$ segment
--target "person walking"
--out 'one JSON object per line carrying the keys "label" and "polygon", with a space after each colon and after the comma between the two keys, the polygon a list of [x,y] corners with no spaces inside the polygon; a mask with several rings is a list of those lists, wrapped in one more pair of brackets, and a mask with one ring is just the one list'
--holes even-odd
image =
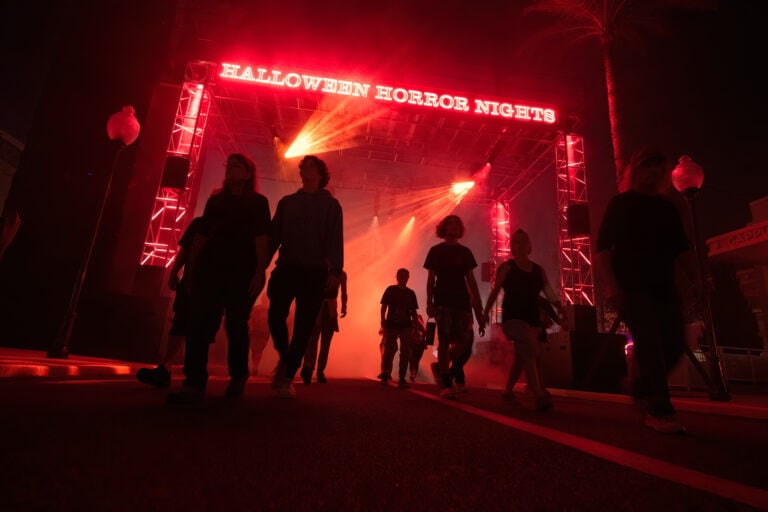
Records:
{"label": "person walking", "polygon": [[[193,264],[191,263],[192,255],[198,255],[203,241],[203,235],[206,231],[204,217],[196,217],[190,223],[178,242],[179,248],[170,271],[168,282],[168,288],[174,292],[174,299],[172,308],[174,313],[160,361],[155,368],[140,368],[136,374],[137,381],[160,388],[166,388],[170,386],[172,377],[171,366],[174,359],[181,350],[189,330],[190,314],[190,284]],[[182,278],[178,274],[183,270]]]}
{"label": "person walking", "polygon": [[[274,375],[273,384],[280,398],[294,398],[293,380],[302,362],[310,336],[321,308],[324,290],[339,289],[344,263],[343,224],[343,210],[338,200],[325,188],[331,178],[326,163],[315,155],[307,155],[299,163],[299,172],[303,187],[296,192],[283,197],[278,203],[272,222],[272,253],[279,253],[267,287],[267,294],[270,302],[268,320],[273,342],[280,359]],[[287,320],[292,303],[294,307],[293,331],[289,341]]]}
{"label": "person walking", "polygon": [[552,288],[543,268],[529,258],[532,248],[530,237],[523,229],[517,229],[511,237],[511,251],[513,258],[502,263],[497,270],[492,288],[483,311],[483,316],[487,319],[500,291],[504,290],[502,305],[502,330],[506,338],[514,344],[514,358],[502,396],[506,401],[517,402],[514,387],[521,374],[525,372],[528,391],[534,396],[533,408],[541,412],[551,409],[552,403],[541,374],[541,341],[544,329],[542,319],[541,292],[545,294],[548,304],[552,304],[560,311],[558,323],[563,324],[562,315],[562,304]]}
{"label": "person walking", "polygon": [[633,380],[633,397],[643,416],[643,423],[659,433],[682,434],[686,429],[677,419],[670,397],[667,379],[669,372],[675,367],[686,348],[683,307],[676,285],[676,270],[682,271],[695,288],[695,295],[701,295],[702,286],[697,262],[678,210],[664,197],[671,185],[672,163],[661,151],[642,149],[633,154],[628,165],[629,188],[611,199],[600,224],[597,242],[597,268],[604,282],[605,297],[617,310],[632,334],[636,375]]}
{"label": "person walking", "polygon": [[415,292],[407,286],[410,274],[406,268],[399,268],[396,273],[396,284],[388,286],[385,290],[380,301],[381,329],[382,338],[380,343],[381,361],[380,381],[385,386],[391,379],[394,357],[398,350],[398,339],[399,341],[399,374],[398,387],[406,389],[410,387],[406,379],[411,353],[411,346],[414,329],[418,326],[418,302]]}
{"label": "person walking", "polygon": [[465,225],[458,215],[448,215],[437,224],[436,235],[444,241],[429,248],[423,267],[428,270],[427,287],[427,316],[435,318],[438,342],[438,361],[432,364],[432,372],[440,389],[440,397],[454,400],[457,392],[467,392],[463,368],[471,355],[474,338],[473,310],[479,325],[479,334],[484,336],[486,320],[482,313],[482,305],[474,270],[477,264],[472,251],[458,242],[465,235]]}
{"label": "person walking", "polygon": [[[331,342],[335,332],[339,331],[338,317],[344,318],[347,313],[348,294],[347,289],[347,273],[342,271],[338,282],[339,286],[335,289],[328,289],[324,290],[323,302],[314,327],[309,339],[304,356],[302,369],[300,375],[305,385],[311,385],[312,375],[316,367],[316,378],[318,383],[328,383],[324,372],[327,365]],[[338,305],[339,294],[341,302],[341,313],[339,316]]]}
{"label": "person walking", "polygon": [[237,397],[243,394],[249,375],[249,329],[248,322],[254,302],[264,288],[266,270],[270,261],[269,245],[270,211],[267,198],[256,191],[256,168],[254,162],[245,154],[233,153],[227,159],[223,188],[207,200],[203,214],[208,232],[196,260],[190,284],[190,321],[185,343],[184,372],[185,378],[182,390],[168,395],[166,401],[170,404],[197,403],[203,399],[208,379],[207,368],[209,345],[214,341],[224,315],[228,342],[227,359],[230,381],[226,389],[226,397]]}

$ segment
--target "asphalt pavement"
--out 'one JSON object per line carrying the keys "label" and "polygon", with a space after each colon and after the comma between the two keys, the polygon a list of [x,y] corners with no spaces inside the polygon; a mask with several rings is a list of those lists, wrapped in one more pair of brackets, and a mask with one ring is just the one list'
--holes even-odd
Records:
{"label": "asphalt pavement", "polygon": [[[45,351],[0,347],[0,378],[42,378],[51,377],[92,378],[134,375],[139,368],[149,366],[145,363],[124,361],[71,354],[65,359],[48,358]],[[709,393],[705,390],[672,389],[673,403],[678,411],[705,413],[756,419],[768,419],[768,387],[763,385],[742,383],[729,383],[730,401],[711,400]],[[632,403],[629,396],[621,394],[555,388],[549,387],[550,392],[555,396],[613,403]],[[226,377],[226,367],[214,364],[209,369],[212,376]],[[174,378],[181,378],[181,367],[175,366],[173,370]],[[478,386],[484,385],[481,381]]]}

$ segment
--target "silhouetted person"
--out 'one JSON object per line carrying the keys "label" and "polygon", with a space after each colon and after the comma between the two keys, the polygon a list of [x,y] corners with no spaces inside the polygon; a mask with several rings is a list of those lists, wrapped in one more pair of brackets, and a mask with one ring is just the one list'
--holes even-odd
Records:
{"label": "silhouetted person", "polygon": [[[327,383],[325,372],[327,365],[332,338],[339,329],[338,317],[344,318],[347,313],[348,294],[347,289],[347,273],[342,270],[337,288],[324,290],[322,305],[312,332],[310,336],[304,356],[302,369],[300,374],[304,384],[309,385],[315,368],[318,383]],[[341,302],[341,315],[338,311],[338,304],[339,294]]]}
{"label": "silhouetted person", "polygon": [[[474,338],[473,309],[479,325],[479,333],[483,336],[485,328],[485,319],[482,313],[482,305],[474,272],[477,263],[471,250],[458,242],[465,235],[465,227],[460,217],[450,214],[439,222],[436,229],[436,235],[444,241],[429,248],[424,265],[428,271],[427,288],[427,316],[435,318],[438,342],[438,361],[432,365],[432,372],[440,389],[440,396],[447,399],[455,399],[456,392],[466,392],[465,378],[463,368],[471,355]],[[456,390],[453,385],[455,379]]]}
{"label": "silhouetted person", "polygon": [[667,374],[675,367],[686,346],[681,301],[675,284],[677,264],[700,290],[695,255],[692,251],[678,211],[664,196],[671,185],[672,163],[659,151],[641,150],[632,155],[629,165],[629,189],[615,196],[609,203],[600,226],[597,244],[597,264],[604,280],[606,299],[616,307],[633,336],[633,355],[637,371],[633,392],[636,403],[643,411],[645,424],[657,431],[665,433],[683,433],[686,429],[677,421],[667,385]]}
{"label": "silhouetted person", "polygon": [[[190,314],[190,285],[193,265],[191,260],[198,255],[204,241],[204,234],[208,231],[205,227],[205,221],[201,216],[192,220],[178,242],[179,248],[170,271],[168,282],[169,289],[175,292],[173,306],[174,315],[171,324],[164,349],[158,365],[154,368],[140,368],[135,375],[139,381],[156,387],[164,388],[169,386],[171,382],[171,365],[183,345],[189,330]],[[178,275],[183,269],[181,280]]]}
{"label": "silhouetted person", "polygon": [[411,352],[411,346],[413,333],[418,323],[417,311],[418,305],[416,294],[407,284],[410,275],[408,269],[401,268],[396,271],[396,280],[397,284],[388,286],[385,290],[380,301],[381,325],[381,331],[382,337],[380,346],[381,358],[381,383],[386,385],[391,378],[394,357],[398,350],[398,339],[399,341],[399,374],[398,387],[403,388],[409,388],[406,378]]}
{"label": "silhouetted person", "polygon": [[504,262],[498,267],[492,288],[485,306],[483,314],[487,318],[500,290],[504,290],[502,305],[502,330],[506,338],[514,343],[514,358],[502,396],[510,402],[516,402],[514,387],[521,374],[525,372],[528,390],[533,396],[533,408],[540,411],[549,410],[552,406],[549,393],[545,388],[540,370],[541,350],[540,342],[544,329],[542,321],[542,306],[540,302],[540,293],[544,292],[548,304],[553,304],[559,309],[563,308],[561,302],[552,288],[543,268],[528,258],[533,248],[529,236],[523,229],[519,229],[511,236],[511,250],[513,258]]}
{"label": "silhouetted person", "polygon": [[270,261],[269,244],[270,212],[267,198],[256,191],[256,170],[254,162],[246,155],[235,153],[228,156],[223,189],[207,199],[203,215],[208,229],[207,238],[197,257],[190,287],[191,304],[190,327],[186,337],[184,367],[185,378],[182,391],[168,395],[167,403],[195,403],[202,400],[208,379],[207,369],[209,345],[214,341],[224,315],[228,341],[227,359],[230,381],[226,390],[226,397],[242,396],[249,374],[249,329],[248,322],[254,302],[265,286],[265,273]]}
{"label": "silhouetted person", "polygon": [[[278,203],[272,222],[272,251],[279,251],[267,288],[267,293],[270,301],[269,314],[269,325],[274,345],[280,357],[273,384],[281,398],[291,398],[295,396],[293,380],[302,362],[308,341],[321,307],[324,290],[338,288],[344,264],[343,225],[343,214],[341,205],[325,187],[331,178],[325,161],[311,154],[303,158],[298,166],[303,186],[296,192],[283,197]],[[289,343],[287,320],[290,308],[295,300],[292,336]]]}

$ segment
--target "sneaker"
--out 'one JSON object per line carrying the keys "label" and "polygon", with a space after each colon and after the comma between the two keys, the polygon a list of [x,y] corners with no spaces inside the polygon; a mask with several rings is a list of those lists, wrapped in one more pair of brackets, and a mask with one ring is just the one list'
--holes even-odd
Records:
{"label": "sneaker", "polygon": [[311,383],[313,370],[312,369],[307,367],[303,367],[300,373],[302,380],[305,385],[310,385]]}
{"label": "sneaker", "polygon": [[204,397],[204,391],[196,388],[184,387],[181,391],[168,394],[166,397],[166,404],[173,405],[183,405],[198,404],[202,402]]}
{"label": "sneaker", "polygon": [[277,397],[285,399],[293,399],[296,395],[292,380],[285,379],[279,388],[277,392]]}
{"label": "sneaker", "polygon": [[440,397],[446,399],[451,400],[455,400],[456,398],[456,394],[452,387],[446,387],[440,390]]}
{"label": "sneaker", "polygon": [[244,395],[245,386],[247,381],[247,377],[245,378],[231,379],[226,389],[225,394],[226,398],[235,398]]}
{"label": "sneaker", "polygon": [[455,393],[459,394],[463,394],[468,393],[468,389],[464,383],[455,383],[454,385],[454,389]]}
{"label": "sneaker", "polygon": [[411,387],[404,378],[400,378],[398,382],[398,388],[404,389],[408,389]]}
{"label": "sneaker", "polygon": [[141,368],[136,372],[136,377],[140,382],[160,388],[166,388],[170,386],[171,380],[171,373],[162,365],[158,365],[155,369],[147,368]]}
{"label": "sneaker", "polygon": [[327,383],[327,379],[324,374],[323,372],[318,372],[316,376],[316,379],[318,383]]}
{"label": "sneaker", "polygon": [[391,380],[391,376],[387,375],[381,374],[382,376],[380,377],[382,386],[383,385],[387,385],[390,380]]}
{"label": "sneaker", "polygon": [[647,427],[651,428],[657,432],[668,434],[685,434],[686,430],[684,426],[676,420],[675,415],[663,416],[655,416],[648,414],[643,422]]}
{"label": "sneaker", "polygon": [[410,374],[410,378],[411,382],[415,382],[417,374],[417,372],[416,370],[412,370]]}

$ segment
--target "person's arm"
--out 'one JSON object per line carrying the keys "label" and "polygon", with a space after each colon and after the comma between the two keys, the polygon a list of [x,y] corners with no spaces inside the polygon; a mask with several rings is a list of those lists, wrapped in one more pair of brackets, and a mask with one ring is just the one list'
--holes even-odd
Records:
{"label": "person's arm", "polygon": [[189,251],[184,247],[180,247],[170,271],[168,286],[170,290],[175,291],[180,281],[178,273],[185,267],[189,257]]}
{"label": "person's arm", "polygon": [[255,216],[254,222],[257,227],[259,234],[255,235],[254,242],[256,258],[256,268],[253,277],[249,286],[249,296],[256,297],[262,292],[266,283],[266,270],[270,263],[273,255],[272,246],[272,242],[270,234],[271,225],[271,221],[268,200],[264,197],[257,195],[258,206]]}
{"label": "person's arm", "polygon": [[483,315],[487,324],[489,321],[489,313],[495,302],[504,281],[505,280],[509,270],[509,266],[506,262],[498,267],[492,288],[483,311]]}
{"label": "person's arm", "polygon": [[471,295],[470,299],[473,310],[479,326],[479,332],[482,337],[484,335],[485,327],[487,321],[483,311],[482,299],[481,299],[478,286],[475,277],[473,269],[469,269],[465,274],[465,278]]}
{"label": "person's arm", "polygon": [[387,309],[387,304],[382,302],[380,310],[380,327],[379,334],[382,334],[383,332],[386,315]]}
{"label": "person's arm", "polygon": [[345,317],[347,313],[347,303],[348,299],[347,288],[347,273],[343,270],[340,275],[341,310],[341,318]]}

